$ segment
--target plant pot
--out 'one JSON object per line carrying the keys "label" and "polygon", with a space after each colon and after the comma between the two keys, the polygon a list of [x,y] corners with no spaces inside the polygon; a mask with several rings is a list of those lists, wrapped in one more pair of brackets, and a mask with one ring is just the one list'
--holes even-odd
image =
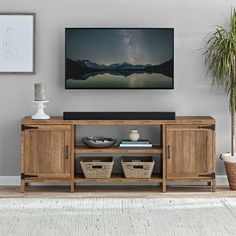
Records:
{"label": "plant pot", "polygon": [[221,158],[224,162],[225,167],[228,180],[230,188],[230,190],[236,190],[236,155],[232,156],[231,157],[231,153],[223,153],[222,155],[221,153]]}

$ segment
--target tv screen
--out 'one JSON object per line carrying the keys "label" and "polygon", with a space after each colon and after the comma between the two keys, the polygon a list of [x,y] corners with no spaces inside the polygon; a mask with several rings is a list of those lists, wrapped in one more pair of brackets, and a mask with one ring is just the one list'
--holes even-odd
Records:
{"label": "tv screen", "polygon": [[174,28],[65,28],[65,85],[66,89],[173,89],[174,85]]}

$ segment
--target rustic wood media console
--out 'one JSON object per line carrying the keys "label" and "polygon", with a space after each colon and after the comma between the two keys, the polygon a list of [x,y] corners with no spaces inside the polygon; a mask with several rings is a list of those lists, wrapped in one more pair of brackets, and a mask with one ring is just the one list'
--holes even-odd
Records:
{"label": "rustic wood media console", "polygon": [[[206,182],[207,186],[211,186],[210,190],[215,191],[215,120],[211,117],[201,117],[178,117],[174,120],[65,120],[61,117],[53,117],[49,120],[33,120],[28,117],[22,118],[21,123],[21,191],[24,192],[26,183],[41,182],[58,182],[70,184],[71,192],[74,192],[74,188],[76,184],[85,183],[154,183],[161,184],[163,192],[166,192],[166,185],[175,182]],[[112,174],[111,178],[107,179],[87,179],[81,174],[76,176],[75,165],[75,159],[76,155],[87,155],[96,153],[117,154],[149,154],[154,155],[159,154],[161,161],[161,170],[160,174],[153,174],[150,179],[126,179],[123,174]],[[121,149],[116,147],[100,149],[93,149],[80,145],[76,145],[76,125],[91,125],[93,124],[110,125],[160,125],[160,133],[156,133],[160,136],[160,143],[154,146],[150,149]]]}

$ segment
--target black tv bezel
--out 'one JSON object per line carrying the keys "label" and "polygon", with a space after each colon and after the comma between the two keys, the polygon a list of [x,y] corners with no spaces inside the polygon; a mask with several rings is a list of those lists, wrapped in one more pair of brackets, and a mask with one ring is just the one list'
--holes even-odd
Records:
{"label": "black tv bezel", "polygon": [[[166,27],[162,28],[158,27],[123,27],[125,28],[119,27],[65,27],[65,36],[64,40],[65,50],[65,71],[64,75],[65,81],[65,89],[68,90],[125,90],[123,89],[128,90],[173,90],[174,88],[174,45],[174,28],[172,27],[168,28]],[[172,86],[168,88],[155,88],[157,87],[149,88],[126,88],[128,87],[120,88],[108,88],[104,87],[94,88],[67,88],[66,85],[66,57],[67,53],[66,48],[66,30],[77,29],[81,30],[86,29],[84,30],[92,29],[90,30],[96,29],[94,30],[103,29],[108,29],[127,30],[146,30],[144,29],[150,30],[154,30],[158,29],[165,30],[172,30],[173,34],[172,41],[173,63],[173,73]]]}

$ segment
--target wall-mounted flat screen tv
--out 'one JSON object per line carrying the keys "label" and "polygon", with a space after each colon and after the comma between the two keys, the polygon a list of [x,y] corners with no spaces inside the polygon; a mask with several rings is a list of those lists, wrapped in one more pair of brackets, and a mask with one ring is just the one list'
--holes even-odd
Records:
{"label": "wall-mounted flat screen tv", "polygon": [[65,28],[65,85],[66,89],[173,89],[174,85],[174,28]]}

